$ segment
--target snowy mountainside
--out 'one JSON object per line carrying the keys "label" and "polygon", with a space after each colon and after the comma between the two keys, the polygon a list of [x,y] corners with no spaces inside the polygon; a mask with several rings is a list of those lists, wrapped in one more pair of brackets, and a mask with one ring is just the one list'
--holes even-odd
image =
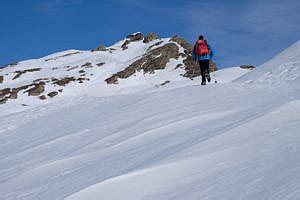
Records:
{"label": "snowy mountainside", "polygon": [[[154,50],[170,43],[170,38],[148,43],[122,41],[109,48],[100,47],[105,52],[93,52],[72,50],[48,56],[44,58],[21,62],[16,66],[10,66],[2,70],[5,87],[17,88],[50,74],[58,80],[45,81],[45,94],[53,90],[64,89],[54,98],[41,99],[21,92],[17,99],[8,99],[6,103],[0,106],[0,200],[51,200],[55,199],[78,200],[148,200],[152,199],[159,200],[216,200],[296,200],[300,199],[300,134],[300,97],[298,79],[291,79],[289,85],[279,81],[275,84],[265,84],[261,82],[245,84],[242,80],[250,78],[255,73],[266,70],[265,65],[253,70],[247,70],[237,67],[220,70],[212,73],[213,80],[217,78],[218,84],[212,83],[201,87],[199,77],[190,78],[179,74],[192,72],[188,66],[182,42],[166,46],[179,51],[161,55],[167,58],[159,61],[168,61],[164,69],[141,68],[140,64],[147,63],[148,67],[157,62],[158,53]],[[84,77],[91,80],[78,80],[79,69],[66,71],[68,65],[75,65],[88,72]],[[65,77],[66,73],[76,78],[64,87],[53,83]],[[44,69],[29,71],[12,80],[17,75],[16,71],[22,71],[42,66]],[[297,61],[288,59],[281,63],[273,61],[273,67],[284,66],[288,63]],[[294,50],[286,50],[286,56],[294,57]],[[153,44],[155,45],[151,56],[146,51]],[[118,81],[109,85],[105,80],[110,77],[115,77],[109,80]],[[139,56],[126,57],[126,51]],[[86,62],[91,62],[93,67],[87,67]],[[107,64],[95,67],[105,60]],[[279,73],[283,73],[286,69],[281,67]],[[19,107],[24,101],[29,105]],[[162,85],[167,79],[171,82]],[[276,80],[276,74],[270,74]],[[174,55],[179,58],[169,59]],[[52,71],[54,65],[59,67]],[[296,77],[299,72],[294,70]]]}
{"label": "snowy mountainside", "polygon": [[268,83],[272,84],[291,83],[295,83],[300,84],[300,40],[281,53],[252,72],[244,76],[236,81],[241,81],[247,83]]}
{"label": "snowy mountainside", "polygon": [[[88,51],[70,50],[57,53],[41,58],[24,61],[13,65],[9,65],[5,68],[0,70],[0,104],[14,104],[35,105],[44,104],[40,101],[47,101],[55,97],[91,95],[98,96],[104,96],[131,92],[135,86],[137,90],[141,89],[152,88],[153,85],[162,86],[176,81],[189,80],[200,75],[197,65],[192,60],[190,53],[192,47],[181,38],[177,36],[171,38],[159,39],[156,35],[153,39],[145,37],[140,33],[135,33],[107,48],[103,47],[93,51]],[[211,71],[217,70],[212,62]]]}

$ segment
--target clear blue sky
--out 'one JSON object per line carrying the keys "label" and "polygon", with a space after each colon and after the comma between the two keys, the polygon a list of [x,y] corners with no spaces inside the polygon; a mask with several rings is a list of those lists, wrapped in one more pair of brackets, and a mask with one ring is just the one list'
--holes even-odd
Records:
{"label": "clear blue sky", "polygon": [[162,37],[170,37],[176,34],[180,35],[190,42],[194,42],[199,34],[204,34],[209,42],[214,48],[217,54],[216,61],[220,67],[244,64],[251,64],[256,65],[261,64],[293,43],[300,39],[300,0],[294,0],[213,0],[205,1],[169,0],[48,0],[6,0],[1,2],[0,13],[0,66],[9,63],[31,58],[37,58],[52,53],[68,49],[89,50],[101,44],[109,45],[123,38],[129,33],[140,31],[144,33],[156,32]]}

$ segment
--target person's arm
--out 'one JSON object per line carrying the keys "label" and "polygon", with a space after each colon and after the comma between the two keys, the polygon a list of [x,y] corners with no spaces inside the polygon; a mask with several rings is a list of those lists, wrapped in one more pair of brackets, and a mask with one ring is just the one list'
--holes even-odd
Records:
{"label": "person's arm", "polygon": [[196,47],[195,44],[192,52],[192,55],[195,61],[196,59],[197,61],[196,48]]}

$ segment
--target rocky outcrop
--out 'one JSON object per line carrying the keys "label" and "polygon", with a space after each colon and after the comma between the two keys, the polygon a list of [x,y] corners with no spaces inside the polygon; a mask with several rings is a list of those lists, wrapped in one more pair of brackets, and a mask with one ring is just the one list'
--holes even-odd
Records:
{"label": "rocky outcrop", "polygon": [[40,100],[45,100],[46,98],[46,96],[44,95],[42,95],[40,96],[39,97]]}
{"label": "rocky outcrop", "polygon": [[25,90],[25,94],[27,91],[28,95],[29,96],[38,96],[45,91],[45,86],[44,88],[45,83],[43,82],[42,82],[38,84],[34,84],[33,86],[34,87],[26,91]]}
{"label": "rocky outcrop", "polygon": [[48,95],[51,99],[52,98],[58,95],[58,92],[54,91],[47,94],[47,97]]}
{"label": "rocky outcrop", "polygon": [[79,68],[79,66],[74,66],[69,68],[68,67],[67,71],[71,71],[75,69]]}
{"label": "rocky outcrop", "polygon": [[93,51],[91,52],[98,51],[105,51],[109,50],[105,47],[107,46],[101,45],[96,48],[90,51]]}
{"label": "rocky outcrop", "polygon": [[4,80],[4,77],[2,76],[0,76],[0,84],[2,84]]}
{"label": "rocky outcrop", "polygon": [[1,90],[0,91],[0,104],[5,104],[9,98],[11,92],[11,88],[6,88]]}
{"label": "rocky outcrop", "polygon": [[177,36],[172,37],[170,40],[170,42],[175,42],[177,43],[184,48],[187,52],[184,53],[189,54],[191,53],[193,48],[191,44],[190,44],[182,38],[176,35]]}
{"label": "rocky outcrop", "polygon": [[255,66],[247,65],[241,65],[240,68],[243,69],[248,69],[252,70],[256,68]]}
{"label": "rocky outcrop", "polygon": [[22,75],[28,72],[34,72],[39,71],[42,69],[40,68],[32,68],[34,69],[30,69],[19,71],[15,71],[16,75],[14,76],[12,80],[14,80],[18,78]]}
{"label": "rocky outcrop", "polygon": [[104,65],[105,63],[106,62],[102,62],[97,64],[95,64],[99,67],[100,67]]}
{"label": "rocky outcrop", "polygon": [[160,84],[160,86],[164,86],[169,83],[171,82],[168,80]]}
{"label": "rocky outcrop", "polygon": [[126,45],[130,44],[130,41],[128,40],[126,40],[121,46],[122,49],[124,50],[128,49],[128,46]]}
{"label": "rocky outcrop", "polygon": [[17,99],[18,95],[18,90],[14,89],[12,89],[12,90],[9,97],[7,98],[12,99]]}
{"label": "rocky outcrop", "polygon": [[93,67],[92,64],[93,63],[87,62],[80,67],[85,68],[92,68]]}
{"label": "rocky outcrop", "polygon": [[144,37],[142,33],[138,32],[139,33],[132,34],[127,36],[125,41],[122,45],[121,48],[124,50],[128,49],[128,44],[131,44],[129,43],[143,40]]}
{"label": "rocky outcrop", "polygon": [[43,90],[45,83],[43,82],[39,83],[36,83],[30,84],[15,88],[7,88],[0,90],[0,100],[2,103],[2,104],[7,102],[8,99],[17,99],[18,97],[18,93],[23,90],[25,90],[31,87],[33,87],[32,88],[24,92],[25,93],[27,92],[29,96],[37,96],[36,94],[42,93],[41,91]]}
{"label": "rocky outcrop", "polygon": [[148,43],[154,40],[155,40],[159,39],[158,35],[155,33],[150,33],[146,36],[145,37],[143,41],[144,43]]}
{"label": "rocky outcrop", "polygon": [[0,98],[0,105],[3,104],[5,104],[7,102],[7,98]]}
{"label": "rocky outcrop", "polygon": [[162,44],[163,42],[164,41],[160,41],[156,43],[155,44],[150,46],[147,50],[148,51],[149,51],[155,47],[156,47]]}
{"label": "rocky outcrop", "polygon": [[73,77],[66,77],[59,79],[53,78],[52,80],[52,84],[59,86],[65,86],[71,82],[74,81],[75,81],[77,80]]}
{"label": "rocky outcrop", "polygon": [[111,77],[105,80],[108,84],[114,84],[118,83],[118,79],[124,79],[129,77],[139,71],[143,70],[144,73],[154,73],[155,70],[164,69],[171,58],[178,58],[179,56],[179,49],[177,45],[172,43],[168,43],[168,44],[150,51],[145,55],[141,58],[134,62],[128,67],[126,69],[115,74]]}
{"label": "rocky outcrop", "polygon": [[[168,41],[170,42],[160,47],[156,47],[163,43],[163,41],[160,41],[148,48],[148,52],[139,59],[134,62],[122,71],[112,75],[111,77],[105,80],[109,84],[117,84],[119,79],[123,79],[127,78],[140,71],[143,70],[143,73],[154,73],[155,70],[164,69],[171,58],[176,59],[180,57],[184,58],[183,59],[183,64],[178,64],[175,69],[184,68],[186,72],[182,74],[184,77],[193,78],[201,75],[199,64],[193,59],[192,54],[193,47],[185,40],[178,36],[175,36]],[[217,70],[216,64],[212,60],[209,68],[211,72]],[[179,52],[179,47],[177,46],[181,46],[184,50],[183,54]]]}
{"label": "rocky outcrop", "polygon": [[129,40],[131,42],[143,40],[144,37],[142,33],[139,32],[134,34],[129,35],[126,37],[128,41]]}
{"label": "rocky outcrop", "polygon": [[9,93],[10,95],[11,89],[10,88],[6,88],[1,90],[0,91],[0,98],[2,98],[8,95]]}

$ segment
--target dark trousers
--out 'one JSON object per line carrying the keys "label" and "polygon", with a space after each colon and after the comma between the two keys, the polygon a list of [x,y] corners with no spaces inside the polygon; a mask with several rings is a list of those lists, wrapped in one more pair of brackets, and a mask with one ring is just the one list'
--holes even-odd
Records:
{"label": "dark trousers", "polygon": [[200,60],[199,62],[200,70],[201,68],[202,83],[205,83],[206,81],[206,77],[210,76],[209,75],[209,70],[210,60]]}

